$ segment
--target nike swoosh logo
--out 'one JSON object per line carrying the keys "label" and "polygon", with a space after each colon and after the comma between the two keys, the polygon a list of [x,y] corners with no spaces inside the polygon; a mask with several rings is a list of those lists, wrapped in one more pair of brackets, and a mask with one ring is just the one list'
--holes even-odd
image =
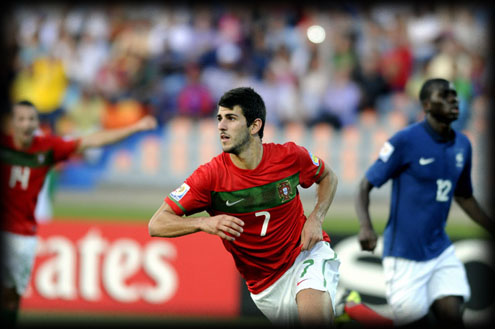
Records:
{"label": "nike swoosh logo", "polygon": [[302,280],[298,282],[297,282],[296,286],[297,286],[301,283],[309,279],[306,279],[308,278]]}
{"label": "nike swoosh logo", "polygon": [[433,158],[425,158],[421,157],[419,160],[419,164],[422,165],[427,165],[435,161],[435,159]]}
{"label": "nike swoosh logo", "polygon": [[226,205],[229,207],[234,205],[244,200],[245,199],[241,199],[234,202],[230,202],[229,200],[226,201]]}

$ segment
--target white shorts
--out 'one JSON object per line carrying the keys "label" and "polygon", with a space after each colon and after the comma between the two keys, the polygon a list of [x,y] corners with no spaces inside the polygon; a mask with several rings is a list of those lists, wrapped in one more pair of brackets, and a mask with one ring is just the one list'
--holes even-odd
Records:
{"label": "white shorts", "polygon": [[258,294],[251,294],[253,301],[261,311],[272,323],[290,325],[296,325],[298,322],[298,311],[296,301],[296,296],[299,291],[309,288],[322,291],[328,291],[335,312],[335,298],[337,287],[339,280],[339,271],[340,261],[328,242],[320,241],[309,251],[302,251],[293,264],[278,280],[265,290]]}
{"label": "white shorts", "polygon": [[454,246],[452,245],[436,258],[428,261],[415,261],[394,257],[384,257],[383,264],[385,279],[387,300],[393,311],[394,324],[399,325],[403,325],[420,319],[426,315],[434,301],[440,298],[448,296],[462,296],[466,302],[470,297],[470,290],[464,266],[456,256]]}
{"label": "white shorts", "polygon": [[36,253],[36,249],[38,240],[38,236],[28,236],[16,234],[9,232],[2,232],[2,245],[2,283],[4,287],[9,288],[15,287],[18,294],[22,296],[26,289],[30,279]]}

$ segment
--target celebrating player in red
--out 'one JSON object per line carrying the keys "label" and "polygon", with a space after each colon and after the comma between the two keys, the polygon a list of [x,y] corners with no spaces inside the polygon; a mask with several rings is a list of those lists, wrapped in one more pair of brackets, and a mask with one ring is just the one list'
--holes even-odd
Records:
{"label": "celebrating player in red", "polygon": [[15,323],[19,307],[20,299],[26,288],[29,281],[35,256],[37,237],[37,225],[34,214],[38,195],[43,185],[46,175],[53,165],[67,159],[76,152],[81,152],[90,147],[98,147],[117,142],[137,132],[154,129],[157,125],[155,118],[148,116],[130,126],[113,130],[105,130],[83,137],[69,140],[56,136],[46,136],[39,134],[39,124],[38,113],[34,105],[28,101],[21,101],[12,107],[10,131],[7,135],[3,131],[0,135],[0,174],[1,192],[0,209],[2,209],[2,253],[2,292],[1,301],[2,317],[9,323]]}
{"label": "celebrating player in red", "polygon": [[[220,236],[225,247],[232,255],[237,268],[244,279],[255,303],[268,319],[277,324],[333,324],[334,300],[339,277],[338,270],[340,262],[330,246],[330,238],[322,229],[322,223],[334,197],[337,185],[336,175],[321,160],[302,147],[290,142],[284,144],[262,143],[266,112],[262,98],[252,88],[236,88],[225,93],[220,100],[217,114],[219,135],[223,152],[199,168],[178,188],[167,196],[149,222],[149,234],[154,237],[176,237],[201,231]],[[317,183],[317,201],[314,209],[306,219],[297,187],[309,188],[313,183]],[[201,217],[186,217],[204,210],[211,216]]]}

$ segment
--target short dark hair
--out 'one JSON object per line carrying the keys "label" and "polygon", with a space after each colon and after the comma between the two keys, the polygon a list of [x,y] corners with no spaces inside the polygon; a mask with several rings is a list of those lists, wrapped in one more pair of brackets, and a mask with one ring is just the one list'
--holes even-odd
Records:
{"label": "short dark hair", "polygon": [[419,99],[421,103],[427,101],[430,97],[433,91],[439,87],[443,86],[448,87],[449,83],[449,81],[445,79],[439,78],[433,78],[425,81],[420,90],[419,95]]}
{"label": "short dark hair", "polygon": [[13,111],[14,107],[19,106],[27,106],[33,108],[37,113],[38,111],[36,107],[31,101],[25,100],[21,100],[16,102],[15,102],[10,110],[11,114]]}
{"label": "short dark hair", "polygon": [[22,100],[17,102],[13,105],[16,106],[29,106],[35,108],[36,108],[33,103],[27,100]]}
{"label": "short dark hair", "polygon": [[266,110],[264,102],[260,95],[254,91],[251,87],[239,87],[227,91],[220,99],[217,105],[231,109],[233,109],[237,104],[242,110],[243,114],[246,118],[248,128],[257,118],[262,119],[262,126],[258,133],[258,134],[262,140],[265,123],[266,115]]}

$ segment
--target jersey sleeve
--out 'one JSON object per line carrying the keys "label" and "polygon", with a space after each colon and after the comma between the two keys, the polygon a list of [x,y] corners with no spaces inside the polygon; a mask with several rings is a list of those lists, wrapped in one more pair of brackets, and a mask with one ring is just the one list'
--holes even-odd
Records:
{"label": "jersey sleeve", "polygon": [[314,155],[304,147],[292,144],[296,156],[298,160],[299,170],[299,182],[302,188],[306,188],[310,187],[314,183],[318,181],[324,171],[325,167],[325,163],[321,159]]}
{"label": "jersey sleeve", "polygon": [[376,187],[380,187],[399,171],[406,163],[404,152],[407,148],[406,139],[403,133],[399,132],[385,142],[380,151],[377,159],[368,169],[365,174],[365,176],[372,185]]}
{"label": "jersey sleeve", "polygon": [[68,159],[71,155],[75,153],[80,143],[80,138],[64,138],[57,136],[50,136],[51,141],[53,150],[54,162],[57,163]]}
{"label": "jersey sleeve", "polygon": [[175,213],[180,216],[193,214],[205,210],[211,203],[211,178],[209,166],[202,165],[188,177],[182,185],[173,191],[163,200],[168,203]]}
{"label": "jersey sleeve", "polygon": [[466,159],[466,163],[461,173],[454,192],[454,196],[466,197],[470,197],[473,195],[473,191],[471,178],[472,156],[472,148],[469,140],[467,144],[468,148]]}

